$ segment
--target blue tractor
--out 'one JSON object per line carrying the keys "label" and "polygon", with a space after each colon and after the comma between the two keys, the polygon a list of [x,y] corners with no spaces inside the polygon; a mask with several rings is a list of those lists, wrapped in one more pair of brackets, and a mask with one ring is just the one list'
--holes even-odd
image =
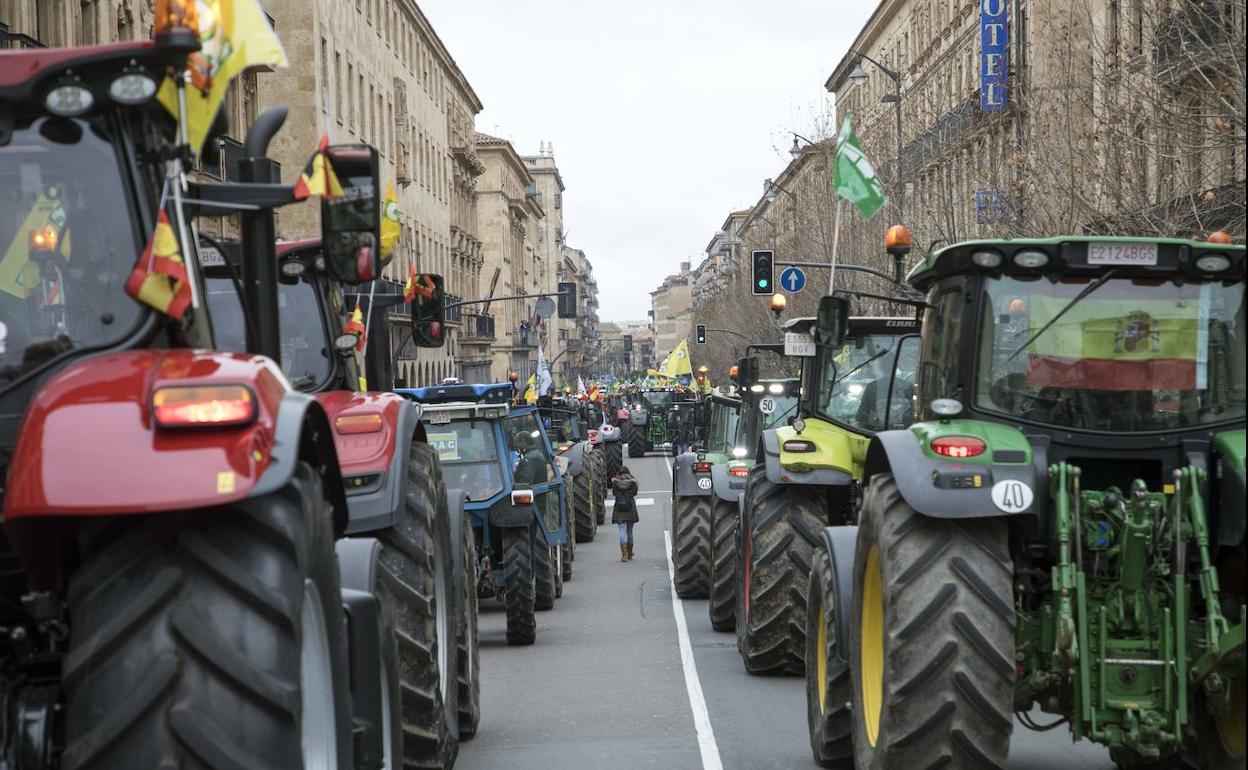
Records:
{"label": "blue tractor", "polygon": [[465,510],[474,533],[479,597],[499,597],[506,605],[508,644],[532,645],[536,635],[534,611],[550,610],[562,592],[564,547],[569,537],[568,503],[564,480],[567,460],[555,453],[537,408],[509,404],[514,389],[509,383],[482,385],[456,383],[395,391],[421,404],[428,442],[438,450],[448,487],[464,490]]}

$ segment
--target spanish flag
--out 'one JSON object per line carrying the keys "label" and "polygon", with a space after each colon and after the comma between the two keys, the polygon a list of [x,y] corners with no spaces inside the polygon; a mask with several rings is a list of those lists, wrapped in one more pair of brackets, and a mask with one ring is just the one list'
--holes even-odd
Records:
{"label": "spanish flag", "polygon": [[381,221],[381,248],[380,252],[383,266],[389,263],[392,254],[401,234],[400,211],[397,202],[396,192],[393,183],[389,183],[387,188]]}
{"label": "spanish flag", "polygon": [[406,282],[404,290],[404,303],[410,303],[417,297],[416,283],[416,274],[414,265],[409,265],[409,275]]}
{"label": "spanish flag", "polygon": [[[231,81],[236,75],[253,66],[286,67],[288,62],[281,45],[257,0],[192,0],[198,7],[200,50],[188,57],[190,81],[186,88],[186,129],[190,147],[198,155],[201,151],[209,131],[224,100]],[[158,100],[174,117],[178,118],[177,89],[167,77],[158,94]]]}
{"label": "spanish flag", "polygon": [[136,299],[177,320],[182,319],[191,303],[192,297],[184,261],[166,210],[161,208],[156,228],[125,284],[125,291]]}
{"label": "spanish flag", "polygon": [[293,189],[294,200],[301,201],[313,195],[331,199],[343,196],[343,188],[332,168],[327,155],[329,140],[328,134],[324,134],[318,144],[317,150],[309,160]]}
{"label": "spanish flag", "polygon": [[588,400],[592,402],[599,402],[600,396],[599,389],[597,385],[592,385],[588,392]]}
{"label": "spanish flag", "polygon": [[361,306],[358,300],[343,330],[343,334],[355,334],[358,338],[355,350],[360,351],[364,349],[366,330]]}

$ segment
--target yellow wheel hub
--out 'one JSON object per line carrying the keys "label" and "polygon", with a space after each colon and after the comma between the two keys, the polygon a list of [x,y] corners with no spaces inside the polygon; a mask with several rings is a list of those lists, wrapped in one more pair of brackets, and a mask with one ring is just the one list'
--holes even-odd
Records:
{"label": "yellow wheel hub", "polygon": [[869,553],[863,577],[863,590],[860,623],[860,684],[864,724],[870,745],[874,748],[878,739],[882,708],[884,664],[884,621],[882,579],[878,547],[872,547]]}
{"label": "yellow wheel hub", "polygon": [[826,715],[827,663],[826,658],[827,654],[826,609],[826,596],[821,598],[818,610],[816,645],[817,662],[816,667],[819,706],[821,715]]}
{"label": "yellow wheel hub", "polygon": [[1248,729],[1245,724],[1245,680],[1241,677],[1230,681],[1230,700],[1229,707],[1226,712],[1215,717],[1215,723],[1218,735],[1227,753],[1236,758],[1241,758],[1245,756],[1246,744],[1246,733]]}

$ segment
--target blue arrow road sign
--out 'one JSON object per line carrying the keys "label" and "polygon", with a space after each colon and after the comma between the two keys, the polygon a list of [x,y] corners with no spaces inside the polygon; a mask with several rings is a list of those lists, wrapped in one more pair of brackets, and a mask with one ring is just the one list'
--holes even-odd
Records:
{"label": "blue arrow road sign", "polygon": [[781,287],[786,290],[794,293],[799,292],[805,287],[806,279],[804,272],[799,267],[789,266],[781,273],[780,280]]}

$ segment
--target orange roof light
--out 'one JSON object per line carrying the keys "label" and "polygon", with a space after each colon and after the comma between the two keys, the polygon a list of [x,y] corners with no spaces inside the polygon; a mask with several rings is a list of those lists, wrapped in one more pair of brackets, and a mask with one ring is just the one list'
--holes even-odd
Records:
{"label": "orange roof light", "polygon": [[734,379],[738,376],[739,372],[739,367],[736,365],[732,365],[729,369],[728,373],[730,378]]}
{"label": "orange roof light", "polygon": [[885,236],[885,244],[887,252],[891,254],[905,254],[909,252],[912,246],[912,237],[911,233],[907,227],[903,225],[895,225],[890,227]]}
{"label": "orange roof light", "polygon": [[194,44],[192,50],[198,48],[199,36],[199,26],[197,0],[155,0],[154,38],[158,41],[180,46]]}
{"label": "orange roof light", "polygon": [[1232,236],[1228,233],[1224,231],[1217,231],[1210,234],[1207,239],[1207,242],[1215,244],[1226,245],[1231,245],[1233,242]]}
{"label": "orange roof light", "polygon": [[45,227],[31,229],[28,236],[28,243],[29,251],[33,253],[40,252],[56,252],[59,240],[57,231],[55,227],[49,224]]}
{"label": "orange roof light", "polygon": [[787,305],[787,299],[785,295],[778,293],[776,293],[771,296],[770,304],[771,310],[778,313],[786,309]]}

